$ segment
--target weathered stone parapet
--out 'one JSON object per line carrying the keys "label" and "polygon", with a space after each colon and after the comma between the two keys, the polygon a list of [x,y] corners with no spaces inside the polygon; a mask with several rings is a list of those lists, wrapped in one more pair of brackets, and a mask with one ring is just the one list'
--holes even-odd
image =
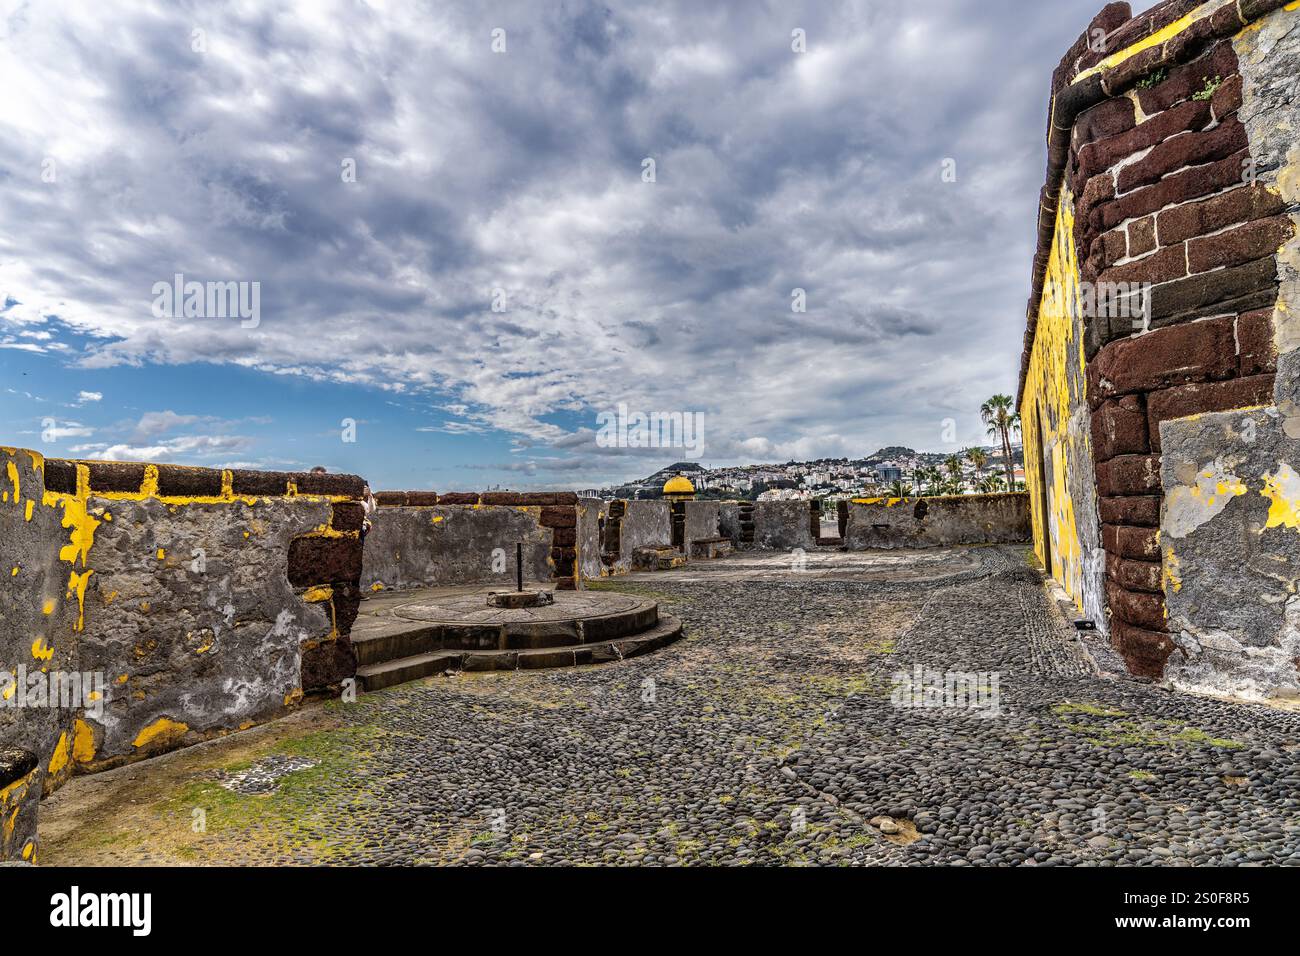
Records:
{"label": "weathered stone parapet", "polygon": [[813,519],[812,502],[805,500],[775,500],[754,502],[752,510],[753,532],[753,546],[762,549],[788,550],[798,548],[807,550],[815,548],[817,535],[813,531]]}
{"label": "weathered stone parapet", "polygon": [[633,570],[635,553],[646,548],[672,548],[672,507],[667,500],[620,500],[608,503],[606,520],[602,533],[602,574],[621,574]]}
{"label": "weathered stone parapet", "polygon": [[[348,635],[360,600],[360,477],[220,470],[154,464],[61,460],[18,449],[2,449],[0,463],[8,480],[0,515],[0,551],[7,573],[0,577],[0,671],[10,698],[25,690],[24,705],[0,706],[0,747],[30,751],[38,762],[22,793],[48,792],[71,773],[105,768],[247,727],[292,708],[305,694],[332,691],[356,671]],[[5,850],[33,856],[35,847],[7,837]],[[26,674],[33,687],[19,688],[13,680]],[[5,799],[18,801],[18,787],[11,783]],[[44,684],[49,692],[42,701],[31,694]],[[22,806],[14,819],[28,819]]]}
{"label": "weathered stone parapet", "polygon": [[492,492],[452,493],[384,491],[374,495],[380,506],[372,516],[372,527],[366,539],[362,589],[373,590],[456,584],[504,584],[514,581],[517,543],[524,544],[524,576],[529,582],[548,584],[562,590],[575,589],[579,583],[579,506],[576,494],[569,492]]}
{"label": "weathered stone parapet", "polygon": [[941,496],[912,498],[874,498],[854,499],[848,503],[846,524],[843,536],[844,546],[850,550],[940,547],[962,545],[1024,542],[1030,539],[1029,501],[1026,493]]}

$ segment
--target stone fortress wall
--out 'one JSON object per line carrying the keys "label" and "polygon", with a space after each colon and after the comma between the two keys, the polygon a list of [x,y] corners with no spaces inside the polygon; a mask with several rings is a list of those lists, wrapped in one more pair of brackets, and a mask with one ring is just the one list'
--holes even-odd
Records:
{"label": "stone fortress wall", "polygon": [[0,667],[9,675],[0,696],[0,857],[31,858],[35,852],[35,801],[75,772],[103,769],[251,726],[288,711],[309,694],[335,691],[356,667],[348,636],[360,602],[362,481],[354,476],[297,474],[48,459],[33,451],[4,447],[0,530],[5,568],[0,583]]}
{"label": "stone fortress wall", "polygon": [[991,494],[908,498],[868,498],[849,501],[843,536],[844,545],[850,550],[912,548],[1028,542],[1030,538],[1029,501],[1026,493]]}
{"label": "stone fortress wall", "polygon": [[523,544],[524,580],[568,590],[579,587],[578,536],[578,497],[572,492],[523,493],[515,492],[452,493],[384,491],[374,495],[379,505],[366,540],[362,587],[368,591],[456,584],[515,586],[517,544]]}
{"label": "stone fortress wall", "polygon": [[1300,694],[1300,519],[1300,454],[1300,343],[1297,275],[1300,271],[1300,96],[1300,4],[1278,0],[1167,0],[1136,17],[1125,2],[1106,5],[1063,59],[1052,79],[1046,184],[1043,189],[1019,395],[1036,553],[1085,614],[1106,631],[1132,671],[1190,689],[1250,697]]}
{"label": "stone fortress wall", "polygon": [[[336,695],[358,669],[351,634],[363,595],[432,585],[515,586],[516,544],[523,544],[525,580],[564,591],[581,588],[584,580],[629,572],[640,549],[670,549],[684,562],[697,541],[724,541],[737,548],[815,548],[819,513],[811,502],[600,501],[563,493],[485,493],[379,492],[370,530],[362,539],[364,480],[358,476],[206,469],[160,464],[61,460],[18,448],[0,448],[0,534],[5,562],[0,581],[0,675],[14,676],[1,690],[0,721],[0,859],[36,858],[36,804],[72,774],[105,769],[253,726],[289,711],[310,694]],[[1025,539],[1023,495],[1008,495],[1001,511],[971,495],[968,542],[953,527],[929,539],[916,533],[917,518],[910,506],[893,545],[956,544],[987,541],[990,515],[1011,516],[995,540]],[[937,512],[962,510],[962,499],[927,499]],[[50,704],[52,683],[85,680]],[[866,500],[848,511],[848,526],[875,508]],[[877,529],[873,539],[852,546],[877,547],[891,537]]]}

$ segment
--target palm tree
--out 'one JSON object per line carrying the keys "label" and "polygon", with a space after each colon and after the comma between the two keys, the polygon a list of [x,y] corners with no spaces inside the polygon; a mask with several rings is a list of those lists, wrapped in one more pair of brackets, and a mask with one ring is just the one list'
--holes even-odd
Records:
{"label": "palm tree", "polygon": [[981,406],[981,417],[987,428],[988,434],[999,438],[1002,445],[1004,464],[1008,489],[1014,487],[1014,473],[1011,452],[1010,433],[1013,428],[1019,431],[1019,416],[1014,410],[1014,401],[1009,395],[995,394]]}
{"label": "palm tree", "polygon": [[986,494],[992,493],[997,491],[1002,487],[1003,479],[996,476],[981,476],[977,482],[977,486],[980,492]]}
{"label": "palm tree", "polygon": [[977,480],[980,476],[987,463],[987,455],[982,448],[974,447],[965,450],[965,457],[975,468]]}
{"label": "palm tree", "polygon": [[950,489],[954,487],[958,490],[954,492],[950,490],[950,493],[960,494],[962,490],[962,458],[957,455],[951,455],[944,461],[944,467],[948,473],[949,478],[948,485]]}
{"label": "palm tree", "polygon": [[897,498],[905,498],[912,496],[912,489],[910,485],[906,484],[900,479],[896,479],[889,485],[889,496]]}
{"label": "palm tree", "polygon": [[917,483],[919,493],[923,495],[935,493],[935,487],[940,478],[940,475],[937,469],[929,466],[925,466],[915,470],[915,479]]}

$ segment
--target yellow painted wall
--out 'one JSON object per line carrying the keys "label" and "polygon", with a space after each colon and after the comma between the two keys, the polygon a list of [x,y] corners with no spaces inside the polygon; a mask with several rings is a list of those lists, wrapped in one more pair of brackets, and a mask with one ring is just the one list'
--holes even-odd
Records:
{"label": "yellow painted wall", "polygon": [[[1073,241],[1073,198],[1067,187],[1061,189],[1054,239],[1044,283],[1036,332],[1020,410],[1025,460],[1026,484],[1030,497],[1035,552],[1040,562],[1046,562],[1050,537],[1050,574],[1074,600],[1081,612],[1099,610],[1085,607],[1100,599],[1100,577],[1096,567],[1099,542],[1082,540],[1076,498],[1088,494],[1094,496],[1089,504],[1092,520],[1081,532],[1096,538],[1092,451],[1085,402],[1085,357],[1080,301],[1080,274]],[[1046,453],[1048,465],[1047,514],[1043,514],[1040,465]],[[1084,600],[1089,591],[1095,600]]]}

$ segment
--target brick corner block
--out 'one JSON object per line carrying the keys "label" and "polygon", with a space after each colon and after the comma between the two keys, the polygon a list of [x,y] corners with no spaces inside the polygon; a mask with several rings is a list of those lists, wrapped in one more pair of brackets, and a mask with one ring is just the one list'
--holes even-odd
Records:
{"label": "brick corner block", "polygon": [[294,538],[290,545],[288,559],[288,575],[290,583],[296,587],[302,587],[340,582],[356,584],[359,580],[362,568],[362,546],[358,537],[334,537],[318,535],[307,535]]}

